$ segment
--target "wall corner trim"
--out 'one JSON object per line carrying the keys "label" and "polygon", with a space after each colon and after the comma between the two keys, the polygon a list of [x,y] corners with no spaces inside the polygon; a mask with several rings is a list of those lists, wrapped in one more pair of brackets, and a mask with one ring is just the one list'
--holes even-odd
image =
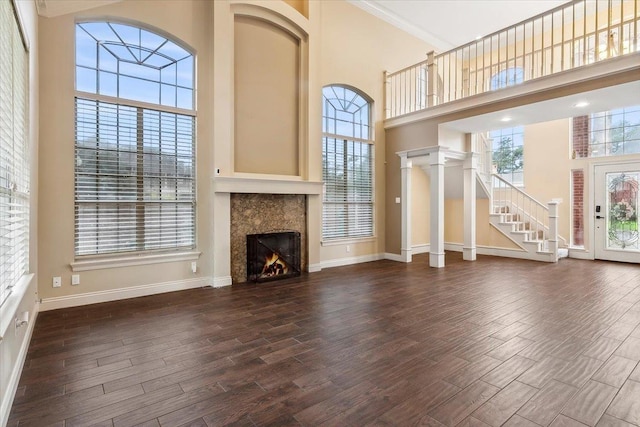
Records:
{"label": "wall corner trim", "polygon": [[221,276],[219,277],[215,277],[214,276],[213,281],[211,286],[214,288],[219,288],[229,286],[233,285],[232,284],[232,280],[231,276]]}
{"label": "wall corner trim", "polygon": [[124,288],[57,297],[41,299],[40,307],[40,311],[45,311],[86,305],[132,298],[182,290],[191,289],[209,286],[211,282],[211,277],[200,277],[196,278],[136,286]]}
{"label": "wall corner trim", "polygon": [[308,268],[308,272],[311,273],[320,272],[322,269],[322,265],[318,263],[319,264],[309,264]]}
{"label": "wall corner trim", "polygon": [[384,253],[384,259],[393,261],[398,262],[404,262],[404,261],[401,255],[397,254],[389,253]]}

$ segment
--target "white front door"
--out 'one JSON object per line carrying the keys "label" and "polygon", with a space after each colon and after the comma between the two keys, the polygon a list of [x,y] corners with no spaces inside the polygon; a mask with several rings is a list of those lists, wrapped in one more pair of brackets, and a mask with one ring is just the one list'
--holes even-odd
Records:
{"label": "white front door", "polygon": [[609,165],[596,166],[594,175],[595,183],[595,216],[594,220],[595,228],[595,258],[605,260],[640,263],[639,214],[638,216],[639,202],[640,163],[633,164]]}

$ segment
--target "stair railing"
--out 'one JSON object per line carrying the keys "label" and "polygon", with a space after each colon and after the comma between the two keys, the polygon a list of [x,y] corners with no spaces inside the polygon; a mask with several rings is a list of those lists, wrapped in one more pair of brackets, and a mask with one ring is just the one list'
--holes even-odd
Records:
{"label": "stair railing", "polygon": [[491,180],[491,176],[493,172],[491,139],[484,133],[474,133],[472,140],[472,151],[478,154],[477,161],[477,171],[485,185],[489,187]]}
{"label": "stair railing", "polygon": [[493,202],[491,206],[495,213],[510,215],[510,221],[518,223],[516,231],[528,232],[530,236],[528,240],[544,241],[549,238],[549,208],[497,174],[492,174],[492,184]]}

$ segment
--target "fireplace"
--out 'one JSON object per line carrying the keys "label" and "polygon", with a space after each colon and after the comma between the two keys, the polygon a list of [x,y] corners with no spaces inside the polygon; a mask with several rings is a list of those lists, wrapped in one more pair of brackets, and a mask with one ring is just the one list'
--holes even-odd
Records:
{"label": "fireplace", "polygon": [[258,282],[262,282],[292,277],[299,276],[301,271],[301,237],[299,232],[291,231],[281,232],[257,234],[250,234],[246,236],[247,270],[247,280]]}

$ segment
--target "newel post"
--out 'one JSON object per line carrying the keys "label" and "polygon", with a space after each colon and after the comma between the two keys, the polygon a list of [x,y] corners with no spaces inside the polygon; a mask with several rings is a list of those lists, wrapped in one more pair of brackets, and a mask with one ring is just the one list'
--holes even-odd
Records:
{"label": "newel post", "polygon": [[559,201],[553,200],[548,203],[549,221],[548,250],[553,253],[553,258],[554,262],[558,262],[558,209]]}

